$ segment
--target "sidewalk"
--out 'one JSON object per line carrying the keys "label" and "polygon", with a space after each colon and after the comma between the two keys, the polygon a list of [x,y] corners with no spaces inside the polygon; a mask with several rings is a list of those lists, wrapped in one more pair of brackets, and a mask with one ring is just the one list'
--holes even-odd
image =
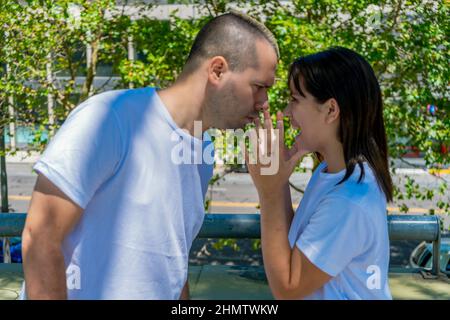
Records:
{"label": "sidewalk", "polygon": [[[268,299],[273,299],[262,267],[220,266],[202,265],[204,266],[189,266],[189,282],[191,298],[194,300],[199,299],[215,300],[228,299]],[[450,300],[449,284],[448,280],[442,278],[434,280],[424,280],[420,274],[393,270],[389,272],[389,284],[394,299],[399,300],[409,299],[442,300]],[[14,300],[18,298],[23,278],[22,264],[0,264],[0,300]]]}
{"label": "sidewalk", "polygon": [[29,152],[25,151],[18,151],[13,155],[7,155],[6,158],[6,162],[9,163],[35,163],[39,158],[41,154],[41,153],[34,151]]}

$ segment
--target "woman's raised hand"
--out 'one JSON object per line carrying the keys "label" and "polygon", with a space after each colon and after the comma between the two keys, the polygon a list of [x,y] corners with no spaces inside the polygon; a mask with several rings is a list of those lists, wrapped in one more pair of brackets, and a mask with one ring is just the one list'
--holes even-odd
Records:
{"label": "woman's raised hand", "polygon": [[284,137],[284,132],[283,113],[278,110],[276,129],[273,128],[269,112],[265,109],[264,114],[264,122],[262,125],[259,119],[255,120],[256,132],[252,137],[258,142],[250,140],[251,153],[246,150],[245,157],[249,172],[256,187],[260,195],[268,195],[276,190],[284,187],[288,182],[288,180],[298,162],[305,154],[309,153],[309,151],[302,149],[297,136],[296,141],[292,148],[288,149],[285,144]]}

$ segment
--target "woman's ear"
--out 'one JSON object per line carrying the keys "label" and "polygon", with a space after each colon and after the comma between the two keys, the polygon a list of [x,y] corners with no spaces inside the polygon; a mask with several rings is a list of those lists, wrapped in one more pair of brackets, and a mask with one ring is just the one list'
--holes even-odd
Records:
{"label": "woman's ear", "polygon": [[216,56],[212,58],[211,58],[208,65],[208,78],[211,83],[216,85],[220,85],[219,84],[223,78],[223,76],[228,70],[228,64],[224,57],[220,56]]}
{"label": "woman's ear", "polygon": [[330,124],[339,119],[340,111],[340,110],[339,106],[337,102],[333,97],[326,102],[328,106],[327,107],[326,123],[329,124]]}

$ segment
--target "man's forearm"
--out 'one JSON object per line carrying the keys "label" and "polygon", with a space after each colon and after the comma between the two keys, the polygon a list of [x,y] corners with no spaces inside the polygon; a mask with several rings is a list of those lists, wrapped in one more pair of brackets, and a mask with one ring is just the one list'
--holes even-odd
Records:
{"label": "man's forearm", "polygon": [[60,247],[53,244],[40,246],[35,243],[24,248],[23,253],[23,264],[25,279],[27,299],[67,299],[67,293],[65,267],[64,258]]}

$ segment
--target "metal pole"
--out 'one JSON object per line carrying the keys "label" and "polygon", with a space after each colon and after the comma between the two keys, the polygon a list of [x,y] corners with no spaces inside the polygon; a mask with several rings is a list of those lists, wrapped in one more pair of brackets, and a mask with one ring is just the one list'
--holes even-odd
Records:
{"label": "metal pole", "polygon": [[[0,182],[1,204],[1,212],[9,212],[7,177],[6,164],[5,130],[5,128],[2,124],[0,127]],[[10,246],[9,238],[2,238],[3,262],[6,263],[11,263]],[[14,122],[10,122],[11,118],[8,122],[10,123],[10,137],[11,149],[14,150],[16,146],[15,141],[16,137],[15,132],[15,127]],[[9,95],[8,99],[8,109],[9,117],[13,118],[10,116],[15,114],[13,97]],[[7,62],[6,67],[6,75],[9,79],[10,69],[9,64]],[[10,34],[6,31],[5,35],[7,38]],[[2,114],[3,114],[3,110],[0,110]]]}
{"label": "metal pole", "polygon": [[[0,171],[1,207],[1,212],[4,213],[9,212],[8,195],[7,177],[6,166],[6,155],[4,127],[2,125],[0,128]],[[6,238],[2,238],[3,246],[3,263],[11,263],[10,246],[9,238],[4,237]]]}
{"label": "metal pole", "polygon": [[440,222],[438,217],[439,232],[438,233],[437,240],[433,241],[432,268],[432,274],[436,276],[439,276],[440,270],[440,247],[441,241],[440,226]]}

